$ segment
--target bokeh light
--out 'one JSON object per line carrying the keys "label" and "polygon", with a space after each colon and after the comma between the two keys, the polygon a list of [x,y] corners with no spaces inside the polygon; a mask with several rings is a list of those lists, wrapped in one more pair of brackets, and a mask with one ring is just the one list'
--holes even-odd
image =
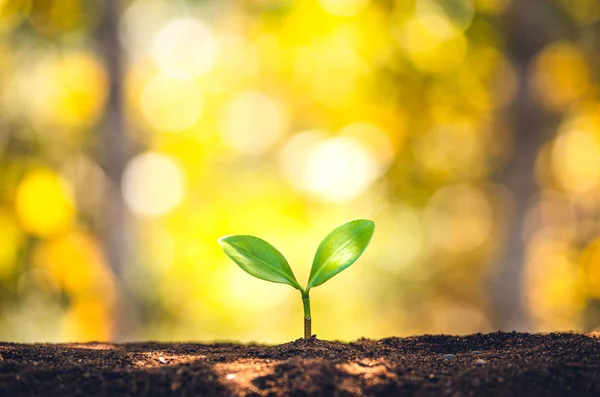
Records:
{"label": "bokeh light", "polygon": [[457,120],[446,124],[439,123],[416,139],[413,148],[417,161],[422,164],[423,168],[434,175],[444,176],[449,175],[459,175],[463,176],[478,175],[478,160],[482,153],[482,146],[481,137],[473,126],[467,121]]}
{"label": "bokeh light", "polygon": [[348,125],[340,130],[338,137],[329,138],[326,131],[318,130],[308,130],[294,136],[282,150],[280,160],[282,171],[292,186],[298,190],[307,192],[327,201],[348,201],[361,194],[378,177],[385,172],[393,158],[394,149],[387,135],[378,127],[370,123],[361,122]]}
{"label": "bokeh light", "polygon": [[575,264],[570,260],[569,249],[565,243],[543,235],[538,235],[532,242],[528,256],[528,260],[525,277],[527,285],[527,307],[539,322],[541,330],[572,329],[574,325],[574,319],[573,314],[579,311],[583,302],[579,293],[578,278],[578,273],[575,269]]}
{"label": "bokeh light", "polygon": [[593,187],[598,183],[600,176],[600,144],[597,137],[589,131],[581,130],[573,130],[566,133],[557,140],[553,154],[554,166],[555,171],[560,182],[567,190],[575,192],[584,191]]}
{"label": "bokeh light", "polygon": [[21,101],[26,112],[28,112],[32,120],[43,125],[48,123],[65,127],[88,127],[97,121],[105,101],[107,89],[106,74],[104,69],[97,57],[90,53],[74,51],[59,55],[44,55],[32,68],[25,68],[26,72],[21,89]]}
{"label": "bokeh light", "polygon": [[342,201],[351,199],[363,192],[375,178],[377,174],[377,165],[373,157],[354,139],[341,137],[327,140],[319,145],[309,154],[306,165],[307,184],[306,189],[326,199],[334,201]]}
{"label": "bokeh light", "polygon": [[260,154],[270,149],[287,131],[287,116],[282,106],[270,97],[263,93],[255,91],[246,91],[233,98],[226,108],[222,116],[221,126],[223,138],[227,144],[239,152],[249,154]]}
{"label": "bokeh light", "polygon": [[141,94],[141,109],[144,116],[148,123],[155,129],[159,131],[172,132],[179,132],[194,125],[200,116],[202,108],[202,96],[199,88],[195,82],[189,79],[169,77],[165,75],[157,75],[146,84]]}
{"label": "bokeh light", "polygon": [[382,227],[388,232],[385,236],[381,237],[382,242],[382,251],[381,256],[388,259],[377,262],[377,266],[389,272],[396,273],[405,273],[415,274],[420,273],[416,268],[415,264],[426,247],[422,216],[418,209],[405,205],[399,205],[394,210],[389,212],[392,216],[379,222],[378,227]]}
{"label": "bokeh light", "polygon": [[477,248],[488,238],[492,229],[493,213],[488,199],[482,190],[473,185],[449,185],[439,190],[429,201],[425,211],[425,224],[429,235],[433,243],[440,248],[450,251],[469,251]]}
{"label": "bokeh light", "polygon": [[123,195],[126,202],[133,211],[141,215],[150,216],[162,215],[170,211],[178,205],[184,197],[185,189],[185,179],[182,168],[171,158],[159,153],[144,153],[133,158],[126,167],[123,177],[122,185]]}
{"label": "bokeh light", "polygon": [[378,168],[377,173],[378,176],[385,172],[393,160],[395,155],[395,149],[387,133],[377,126],[371,123],[365,122],[358,122],[347,125],[339,131],[339,137],[346,137],[359,142],[362,147],[368,151],[377,163]]}
{"label": "bokeh light", "polygon": [[305,280],[320,239],[336,225],[353,218],[372,218],[378,226],[369,249],[353,267],[314,292],[315,330],[320,338],[349,339],[444,332],[453,334],[497,330],[543,331],[600,328],[599,258],[600,214],[600,103],[597,72],[599,4],[593,0],[512,1],[508,0],[306,0],[199,1],[131,0],[116,11],[96,1],[61,1],[46,7],[37,1],[0,2],[0,148],[0,339],[12,341],[155,340],[234,340],[276,344],[301,336],[301,304],[297,290],[251,278],[224,255],[216,240],[227,233],[253,234],[268,240],[285,253],[299,280]]}
{"label": "bokeh light", "polygon": [[212,69],[216,62],[218,51],[218,45],[210,29],[197,19],[191,18],[183,18],[171,21],[158,32],[154,38],[153,51],[154,61],[165,74],[181,77],[195,77],[204,75]]}
{"label": "bokeh light", "polygon": [[584,56],[581,50],[571,43],[556,43],[547,47],[538,55],[533,66],[533,78],[532,83],[537,94],[537,99],[550,110],[562,110],[578,98],[588,89],[590,82],[590,73]]}
{"label": "bokeh light", "polygon": [[70,189],[64,179],[51,170],[41,169],[32,171],[25,176],[18,186],[15,196],[15,208],[16,214],[25,231],[34,235],[45,238],[54,236],[68,229],[72,222],[75,214],[74,200]]}
{"label": "bokeh light", "polygon": [[463,62],[466,54],[467,44],[463,35],[456,27],[444,14],[423,12],[410,18],[403,29],[400,41],[408,57],[419,70],[428,73],[448,73],[457,69]]}
{"label": "bokeh light", "polygon": [[283,174],[291,185],[299,191],[305,190],[310,183],[306,165],[310,154],[327,138],[327,132],[323,130],[307,130],[299,133],[291,137],[283,148],[280,154],[280,167]]}
{"label": "bokeh light", "polygon": [[74,232],[65,236],[53,240],[40,247],[36,254],[39,266],[47,271],[58,284],[68,292],[78,296],[104,296],[109,302],[114,296],[111,276],[108,270],[100,246],[92,237],[82,232]]}

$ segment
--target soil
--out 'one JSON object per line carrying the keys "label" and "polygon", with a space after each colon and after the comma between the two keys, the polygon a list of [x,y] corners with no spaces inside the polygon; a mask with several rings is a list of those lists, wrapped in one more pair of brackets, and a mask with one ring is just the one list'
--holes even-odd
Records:
{"label": "soil", "polygon": [[551,334],[498,333],[463,336],[429,335],[406,338],[389,338],[378,340],[361,339],[352,343],[331,342],[317,339],[299,340],[276,346],[229,344],[156,343],[152,342],[124,344],[93,343],[81,344],[22,344],[0,343],[0,396],[232,396],[373,396],[377,395],[414,396],[600,396],[600,334],[555,333]]}

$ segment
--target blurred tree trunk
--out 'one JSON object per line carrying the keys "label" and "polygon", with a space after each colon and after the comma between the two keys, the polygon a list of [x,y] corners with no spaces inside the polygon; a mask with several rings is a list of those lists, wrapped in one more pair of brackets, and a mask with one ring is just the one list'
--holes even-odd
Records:
{"label": "blurred tree trunk", "polygon": [[123,56],[119,34],[119,24],[121,5],[120,0],[106,0],[104,4],[105,10],[97,35],[98,40],[108,74],[109,93],[100,132],[99,143],[103,168],[105,172],[107,181],[105,192],[101,231],[105,254],[112,268],[117,280],[118,298],[115,315],[115,326],[113,338],[120,341],[130,330],[133,325],[133,305],[124,282],[125,267],[128,261],[131,234],[128,232],[130,219],[130,214],[124,202],[121,190],[121,180],[122,174],[131,153],[131,143],[126,132],[126,124],[124,114],[123,72],[124,67]]}
{"label": "blurred tree trunk", "polygon": [[518,89],[515,99],[505,114],[512,140],[511,144],[512,156],[504,166],[499,175],[498,182],[507,188],[510,194],[509,210],[504,240],[505,245],[498,263],[497,272],[491,280],[492,325],[494,329],[511,330],[528,330],[530,325],[527,313],[523,305],[523,272],[525,264],[526,246],[523,233],[526,214],[529,203],[538,190],[535,174],[535,166],[536,158],[544,143],[550,138],[548,129],[544,123],[548,118],[536,102],[530,87],[530,64],[533,58],[549,41],[549,30],[552,24],[552,19],[548,13],[547,4],[544,0],[518,1],[514,0],[505,16],[505,24],[507,35],[506,54],[511,62],[517,77]]}

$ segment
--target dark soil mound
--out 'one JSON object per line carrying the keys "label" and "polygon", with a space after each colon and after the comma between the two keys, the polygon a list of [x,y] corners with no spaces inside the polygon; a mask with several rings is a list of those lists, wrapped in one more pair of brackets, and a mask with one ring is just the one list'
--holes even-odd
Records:
{"label": "dark soil mound", "polygon": [[107,344],[103,343],[46,345],[0,344],[0,396],[224,396],[235,395],[258,396],[326,396],[349,395],[445,396],[600,396],[600,338],[589,335],[563,333],[547,335],[497,332],[459,337],[442,335],[374,340],[363,339],[349,344],[312,339],[307,341],[301,340],[275,346],[224,344],[157,343]]}

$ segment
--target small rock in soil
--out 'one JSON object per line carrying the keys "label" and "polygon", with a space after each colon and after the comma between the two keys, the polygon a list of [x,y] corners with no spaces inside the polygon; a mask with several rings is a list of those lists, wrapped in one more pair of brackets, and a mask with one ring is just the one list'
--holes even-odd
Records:
{"label": "small rock in soil", "polygon": [[478,365],[483,365],[487,363],[486,360],[481,359],[477,359],[476,361],[475,359],[475,364]]}
{"label": "small rock in soil", "polygon": [[456,356],[452,354],[446,354],[443,356],[446,360],[447,359],[451,360],[456,358]]}

